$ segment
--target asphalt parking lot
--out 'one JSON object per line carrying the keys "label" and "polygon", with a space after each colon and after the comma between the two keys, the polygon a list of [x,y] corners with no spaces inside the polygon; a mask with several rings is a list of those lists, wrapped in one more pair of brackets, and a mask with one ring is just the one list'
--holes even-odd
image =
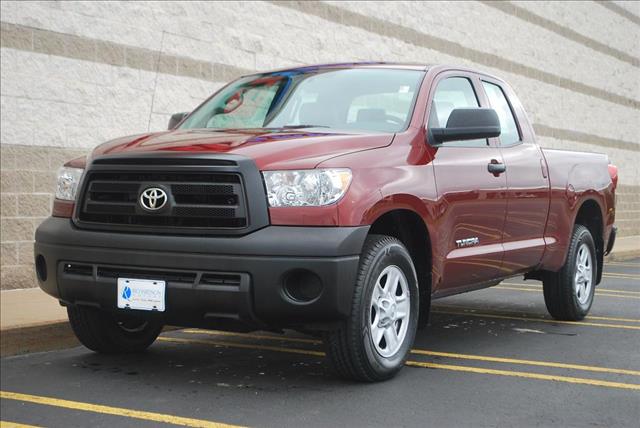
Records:
{"label": "asphalt parking lot", "polygon": [[438,426],[442,427],[487,426],[576,426],[638,427],[640,418],[640,259],[608,264],[589,317],[580,323],[551,321],[544,306],[540,283],[513,279],[493,288],[435,301],[430,326],[419,332],[408,364],[396,379],[380,384],[360,384],[345,382],[334,377],[322,361],[322,345],[312,338],[291,332],[283,336],[260,332],[245,335],[195,330],[165,332],[146,354],[134,356],[100,356],[81,347],[1,359],[1,421],[40,426],[155,426],[161,423],[189,426],[363,426]]}

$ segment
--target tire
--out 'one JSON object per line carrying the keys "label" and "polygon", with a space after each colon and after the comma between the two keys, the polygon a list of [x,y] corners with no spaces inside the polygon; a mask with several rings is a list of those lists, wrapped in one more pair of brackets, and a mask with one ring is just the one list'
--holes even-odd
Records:
{"label": "tire", "polygon": [[576,321],[581,320],[587,315],[593,303],[597,274],[596,252],[593,237],[587,228],[581,225],[575,225],[573,231],[565,264],[558,272],[548,272],[543,279],[543,287],[545,303],[549,313],[554,318],[560,320]]}
{"label": "tire", "polygon": [[[359,269],[352,299],[352,308],[350,316],[341,327],[326,334],[324,338],[329,363],[340,377],[351,380],[370,382],[387,380],[393,377],[403,367],[415,338],[419,315],[419,298],[417,276],[410,254],[401,242],[396,238],[380,235],[370,235],[365,242],[360,261]],[[397,344],[393,344],[395,336]]]}
{"label": "tire", "polygon": [[153,343],[162,330],[163,325],[157,321],[144,320],[128,314],[118,315],[108,312],[80,306],[67,306],[68,316],[72,329],[79,340],[84,346],[96,352],[108,354],[127,353],[135,353],[144,351]]}

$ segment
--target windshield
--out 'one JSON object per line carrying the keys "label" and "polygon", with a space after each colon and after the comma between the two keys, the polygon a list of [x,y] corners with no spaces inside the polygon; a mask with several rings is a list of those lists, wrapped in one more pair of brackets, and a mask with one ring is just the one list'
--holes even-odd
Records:
{"label": "windshield", "polygon": [[420,71],[392,69],[302,69],[244,77],[227,86],[192,113],[179,129],[212,128],[221,129],[272,128],[295,128],[318,127],[347,130],[358,130],[380,132],[398,132],[405,129],[410,119],[418,89],[424,73]]}

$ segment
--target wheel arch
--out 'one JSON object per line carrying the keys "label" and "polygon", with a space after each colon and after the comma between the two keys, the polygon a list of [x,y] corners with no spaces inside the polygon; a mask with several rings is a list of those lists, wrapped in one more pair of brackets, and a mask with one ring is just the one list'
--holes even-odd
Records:
{"label": "wheel arch", "polygon": [[419,326],[425,326],[428,321],[431,291],[432,247],[429,230],[422,216],[414,210],[406,208],[395,208],[380,213],[373,221],[369,230],[369,234],[378,234],[392,236],[400,240],[410,253],[416,271],[420,296],[420,315]]}

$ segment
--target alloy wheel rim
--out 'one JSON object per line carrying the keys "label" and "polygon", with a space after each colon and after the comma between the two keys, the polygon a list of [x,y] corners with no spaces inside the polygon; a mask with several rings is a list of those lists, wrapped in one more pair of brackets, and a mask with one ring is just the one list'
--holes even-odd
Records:
{"label": "alloy wheel rim", "polygon": [[576,259],[576,269],[574,277],[574,289],[578,302],[582,305],[586,304],[590,297],[593,280],[593,267],[591,254],[587,245],[583,243],[580,246],[577,252]]}
{"label": "alloy wheel rim", "polygon": [[379,275],[374,286],[371,300],[369,324],[371,341],[374,347],[381,356],[387,358],[396,354],[402,346],[407,334],[410,316],[410,294],[407,280],[402,270],[394,265],[386,267]]}

